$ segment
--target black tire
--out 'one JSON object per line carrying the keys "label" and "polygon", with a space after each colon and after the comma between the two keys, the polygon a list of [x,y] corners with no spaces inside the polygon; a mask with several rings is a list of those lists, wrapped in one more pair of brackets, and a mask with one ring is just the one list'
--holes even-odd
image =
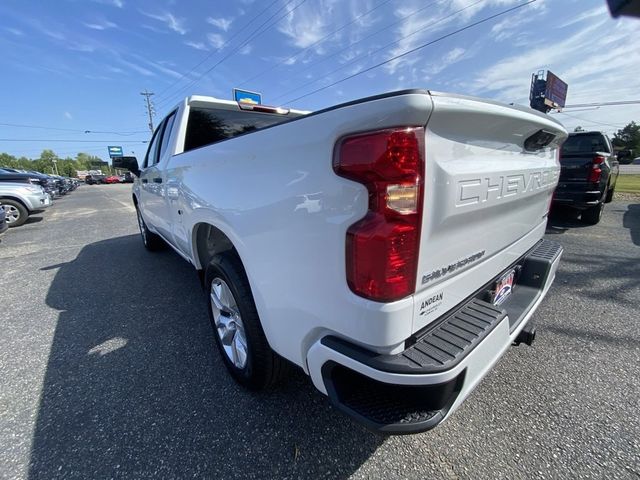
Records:
{"label": "black tire", "polygon": [[[246,274],[239,258],[233,253],[223,253],[213,257],[206,269],[205,276],[205,286],[209,315],[216,343],[224,364],[231,375],[238,383],[246,388],[254,391],[267,389],[275,385],[285,377],[288,369],[287,361],[275,353],[270,347],[263,331]],[[225,352],[215,321],[211,297],[213,280],[222,279],[227,285],[233,296],[243,324],[247,350],[246,363],[243,368],[238,368]]]}
{"label": "black tire", "polygon": [[601,202],[597,205],[589,208],[583,211],[581,215],[581,221],[586,224],[591,225],[595,225],[599,223],[601,219],[604,208],[604,202]]}
{"label": "black tire", "polygon": [[2,203],[5,208],[5,211],[9,227],[17,227],[23,225],[27,220],[29,216],[29,212],[27,208],[20,202],[15,200],[3,198]]}
{"label": "black tire", "polygon": [[609,189],[606,195],[605,199],[605,203],[611,203],[613,200],[615,188],[615,184],[613,187]]}
{"label": "black tire", "polygon": [[138,207],[136,205],[136,210],[137,218],[143,244],[146,249],[150,251],[157,251],[162,250],[165,246],[163,239],[158,235],[150,231],[147,226]]}

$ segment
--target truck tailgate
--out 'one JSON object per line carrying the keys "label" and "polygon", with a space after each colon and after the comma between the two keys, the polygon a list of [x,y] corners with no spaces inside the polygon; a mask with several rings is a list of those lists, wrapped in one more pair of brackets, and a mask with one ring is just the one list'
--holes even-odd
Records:
{"label": "truck tailgate", "polygon": [[[434,108],[425,130],[425,178],[423,220],[418,268],[417,293],[430,288],[484,262],[522,238],[545,221],[552,194],[559,178],[558,148],[566,137],[566,131],[560,124],[549,117],[525,108],[509,106],[475,98],[430,92]],[[542,130],[555,136],[548,146],[534,151],[525,149],[525,140]],[[487,272],[487,281],[500,272]],[[530,248],[540,238],[532,238]]]}

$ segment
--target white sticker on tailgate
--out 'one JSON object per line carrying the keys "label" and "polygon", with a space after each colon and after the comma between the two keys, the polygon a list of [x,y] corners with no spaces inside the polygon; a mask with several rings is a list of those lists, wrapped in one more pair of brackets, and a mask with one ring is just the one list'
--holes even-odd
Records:
{"label": "white sticker on tailgate", "polygon": [[443,291],[441,291],[421,301],[420,311],[419,316],[425,316],[429,315],[437,310],[442,304],[444,295]]}

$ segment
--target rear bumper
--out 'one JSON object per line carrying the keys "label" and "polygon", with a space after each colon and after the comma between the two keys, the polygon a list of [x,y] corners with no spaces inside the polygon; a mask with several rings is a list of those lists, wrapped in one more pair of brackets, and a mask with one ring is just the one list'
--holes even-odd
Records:
{"label": "rear bumper", "polygon": [[568,206],[579,209],[585,209],[599,204],[602,200],[603,192],[599,189],[597,184],[592,184],[584,182],[578,183],[564,184],[561,182],[555,190],[554,198],[552,204]]}
{"label": "rear bumper", "polygon": [[558,244],[544,240],[511,267],[520,268],[520,274],[513,292],[499,308],[485,301],[486,288],[491,282],[423,331],[407,340],[405,351],[395,355],[381,355],[332,336],[325,337],[311,346],[307,358],[310,375],[316,387],[328,396],[333,405],[370,429],[386,433],[415,433],[431,429],[448,417],[464,400],[515,340],[543,299],[554,279],[563,248]]}

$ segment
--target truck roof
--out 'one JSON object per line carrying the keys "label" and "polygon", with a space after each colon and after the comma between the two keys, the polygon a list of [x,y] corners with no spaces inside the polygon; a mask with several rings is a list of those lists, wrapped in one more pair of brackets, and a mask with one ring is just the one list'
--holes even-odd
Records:
{"label": "truck roof", "polygon": [[210,96],[196,95],[191,95],[185,99],[185,103],[190,106],[209,107],[213,107],[225,110],[234,110],[243,109],[252,110],[254,107],[271,108],[275,110],[272,112],[260,112],[263,113],[274,113],[285,114],[306,115],[313,112],[303,110],[291,109],[280,107],[273,107],[248,103],[240,105],[239,102],[229,100],[225,100]]}

